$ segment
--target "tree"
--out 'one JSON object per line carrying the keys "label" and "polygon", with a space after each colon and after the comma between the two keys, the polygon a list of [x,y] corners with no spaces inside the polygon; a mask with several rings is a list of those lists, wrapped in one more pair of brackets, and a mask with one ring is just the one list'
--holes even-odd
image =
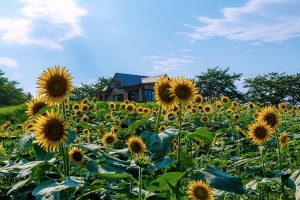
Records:
{"label": "tree", "polygon": [[279,73],[272,72],[264,75],[259,75],[253,78],[246,79],[245,81],[244,88],[247,88],[246,97],[249,100],[255,101],[267,104],[276,105],[281,102],[284,101],[294,104],[300,103],[300,74],[290,75],[283,73],[279,74]]}
{"label": "tree", "polygon": [[75,87],[72,93],[73,93],[71,99],[76,100],[80,100],[87,97],[87,98],[91,98],[95,96],[97,96],[97,94],[104,89],[104,88],[106,85],[107,87],[111,80],[111,78],[99,77],[95,84],[85,84],[81,83],[81,86],[77,87]]}
{"label": "tree", "polygon": [[0,106],[13,105],[17,105],[25,102],[26,101],[26,97],[23,91],[23,89],[17,87],[18,83],[19,82],[14,81],[10,81],[8,78],[4,77],[5,73],[1,70],[0,71]]}
{"label": "tree", "polygon": [[200,75],[196,76],[196,80],[195,81],[198,88],[199,88],[200,94],[207,98],[226,96],[227,96],[232,99],[236,99],[243,100],[243,95],[242,93],[238,91],[237,87],[235,84],[235,82],[240,80],[242,75],[243,74],[235,74],[237,73],[230,74],[229,72],[229,68],[227,68],[223,70],[218,67],[214,67],[216,68],[209,68],[206,73],[205,71]]}

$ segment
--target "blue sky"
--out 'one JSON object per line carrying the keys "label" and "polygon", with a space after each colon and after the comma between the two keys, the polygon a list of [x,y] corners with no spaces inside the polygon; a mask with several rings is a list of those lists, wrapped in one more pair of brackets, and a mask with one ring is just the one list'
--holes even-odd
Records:
{"label": "blue sky", "polygon": [[273,71],[279,72],[300,73],[300,0],[228,0],[224,1],[214,0],[207,1],[191,0],[187,1],[177,0],[155,0],[151,1],[129,0],[18,0],[0,0],[0,67],[10,79],[18,81],[25,90],[35,94],[36,80],[42,71],[48,67],[55,65],[67,66],[73,75],[75,84],[86,83],[91,83],[101,76],[113,76],[115,72],[119,72],[146,75],[154,75],[167,73],[171,76],[183,75],[192,78],[210,67],[220,66],[222,68],[230,67],[232,72],[243,73],[245,78]]}

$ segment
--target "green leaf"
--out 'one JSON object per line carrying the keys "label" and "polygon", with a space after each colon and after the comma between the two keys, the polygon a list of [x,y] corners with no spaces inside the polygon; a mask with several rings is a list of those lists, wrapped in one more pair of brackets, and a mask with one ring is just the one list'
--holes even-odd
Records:
{"label": "green leaf", "polygon": [[34,143],[33,146],[33,148],[35,152],[37,155],[37,160],[40,161],[49,160],[55,156],[55,153],[49,152],[46,151],[42,148],[36,143]]}
{"label": "green leaf", "polygon": [[234,177],[210,165],[207,165],[207,168],[203,170],[195,170],[190,176],[191,179],[196,180],[203,180],[209,184],[212,187],[223,191],[230,192],[238,194],[242,194],[246,191],[244,190],[241,178]]}
{"label": "green leaf", "polygon": [[81,121],[78,123],[78,126],[83,128],[90,129],[97,129],[100,127],[94,124],[89,123]]}
{"label": "green leaf", "polygon": [[132,123],[128,126],[128,131],[132,134],[134,134],[135,130],[141,126],[142,125],[146,123],[148,121],[144,119],[142,120],[138,120]]}
{"label": "green leaf", "polygon": [[15,190],[16,190],[26,185],[31,179],[29,177],[28,179],[21,181],[15,184],[7,193],[7,195],[8,195]]}
{"label": "green leaf", "polygon": [[160,157],[164,157],[169,151],[171,147],[172,141],[178,133],[178,130],[176,129],[168,129],[158,134],[149,131],[145,131],[140,135],[147,147],[150,151]]}
{"label": "green leaf", "polygon": [[168,184],[170,184],[174,186],[176,185],[178,181],[182,179],[185,174],[185,172],[169,172],[171,173],[166,173],[162,175],[161,175],[157,178],[151,182],[150,181],[150,185],[147,188],[148,190],[152,192],[155,191],[165,191],[171,189]]}
{"label": "green leaf", "polygon": [[69,144],[73,143],[75,140],[77,136],[77,135],[76,131],[72,130],[73,129],[68,129],[68,137],[66,143]]}
{"label": "green leaf", "polygon": [[167,156],[167,157],[164,158],[156,161],[149,167],[143,170],[146,171],[153,172],[157,170],[165,168],[171,166],[174,162],[175,164],[175,160],[172,158]]}
{"label": "green leaf", "polygon": [[32,141],[34,137],[34,133],[30,132],[26,134],[21,138],[19,146],[20,146],[20,149],[24,149],[25,148],[29,145],[32,144]]}
{"label": "green leaf", "polygon": [[198,129],[194,132],[190,134],[187,135],[188,138],[193,139],[198,141],[202,141],[201,140],[206,142],[210,144],[213,140],[213,132],[212,134],[208,128],[200,128]]}
{"label": "green leaf", "polygon": [[291,174],[290,178],[289,178],[287,183],[290,188],[295,192],[295,197],[296,199],[300,199],[300,171],[299,169],[297,170]]}

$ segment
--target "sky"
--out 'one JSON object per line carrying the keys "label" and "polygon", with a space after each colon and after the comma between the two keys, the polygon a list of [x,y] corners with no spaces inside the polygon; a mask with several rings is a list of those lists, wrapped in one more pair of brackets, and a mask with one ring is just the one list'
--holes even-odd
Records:
{"label": "sky", "polygon": [[116,72],[143,75],[158,75],[166,73],[170,76],[185,76],[191,78],[204,72],[209,68],[218,66],[223,69],[230,67],[230,72],[243,73],[243,79],[270,72],[300,73],[300,0],[204,0],[191,0],[187,1],[177,0],[47,0],[0,0],[0,67],[9,79],[18,81],[25,91],[35,94],[36,88],[36,80],[44,69],[55,65],[66,66],[72,74],[75,85],[83,83],[93,83],[99,76],[112,77]]}

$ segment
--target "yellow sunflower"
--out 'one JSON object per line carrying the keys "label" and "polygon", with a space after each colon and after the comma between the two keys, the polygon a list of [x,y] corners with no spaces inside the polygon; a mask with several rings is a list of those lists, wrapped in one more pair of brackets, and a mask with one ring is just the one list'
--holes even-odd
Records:
{"label": "yellow sunflower", "polygon": [[131,103],[130,102],[129,100],[126,100],[122,103],[127,104]]}
{"label": "yellow sunflower", "polygon": [[38,95],[43,96],[45,97],[45,101],[49,104],[57,104],[61,103],[62,100],[66,98],[70,95],[73,88],[72,77],[68,70],[64,67],[56,66],[53,67],[48,69],[44,71],[38,79],[37,84],[38,82],[38,92],[37,90]]}
{"label": "yellow sunflower", "polygon": [[101,139],[103,144],[106,145],[112,145],[116,143],[117,141],[117,134],[113,132],[107,132],[109,133],[105,133],[102,137],[102,139]]}
{"label": "yellow sunflower", "polygon": [[109,102],[109,104],[108,104],[110,109],[113,110],[117,109],[116,108],[116,104],[113,102]]}
{"label": "yellow sunflower", "polygon": [[76,114],[78,117],[82,115],[82,112],[79,110],[77,110],[75,114]]}
{"label": "yellow sunflower", "polygon": [[134,104],[130,103],[126,105],[126,110],[130,111],[134,111],[135,109],[135,108]]}
{"label": "yellow sunflower", "polygon": [[142,107],[138,107],[137,110],[138,113],[143,114],[144,108]]}
{"label": "yellow sunflower", "polygon": [[197,108],[199,109],[197,110],[203,112],[203,105],[201,104],[199,104]]}
{"label": "yellow sunflower", "polygon": [[222,103],[219,101],[216,102],[216,107],[219,108],[221,108],[222,107]]}
{"label": "yellow sunflower", "polygon": [[168,128],[164,125],[162,125],[161,127],[160,125],[159,131],[162,132]]}
{"label": "yellow sunflower", "polygon": [[121,120],[119,119],[114,119],[115,124],[119,126],[121,124]]}
{"label": "yellow sunflower", "polygon": [[286,110],[288,107],[286,103],[281,102],[281,103],[278,104],[278,108],[282,110]]}
{"label": "yellow sunflower", "polygon": [[233,114],[233,118],[237,120],[241,119],[240,118],[240,115],[238,114]]}
{"label": "yellow sunflower", "polygon": [[81,111],[83,112],[87,111],[89,107],[88,104],[81,104]]}
{"label": "yellow sunflower", "polygon": [[156,101],[163,106],[168,108],[172,106],[174,103],[174,101],[175,97],[173,97],[170,91],[170,87],[171,88],[169,79],[167,76],[163,76],[165,77],[162,77],[156,82],[154,86],[155,96]]}
{"label": "yellow sunflower", "polygon": [[118,133],[119,132],[119,128],[115,126],[111,127],[111,132],[114,133]]}
{"label": "yellow sunflower", "polygon": [[26,114],[29,116],[33,116],[37,114],[38,114],[39,111],[43,108],[47,106],[47,105],[44,98],[40,97],[38,97],[32,101],[28,101],[26,105],[27,107]]}
{"label": "yellow sunflower", "polygon": [[72,147],[69,151],[68,156],[69,156],[69,160],[77,164],[79,164],[83,162],[84,160],[84,155],[81,149],[80,149],[76,147]]}
{"label": "yellow sunflower", "polygon": [[192,108],[191,111],[194,115],[197,111],[195,108]]}
{"label": "yellow sunflower", "polygon": [[88,122],[89,121],[89,117],[87,115],[83,115],[81,118],[82,121],[84,122]]}
{"label": "yellow sunflower", "polygon": [[81,102],[81,104],[88,104],[89,102],[88,98],[84,98]]}
{"label": "yellow sunflower", "polygon": [[273,134],[272,130],[268,124],[267,126],[267,123],[263,121],[257,121],[257,122],[253,124],[248,127],[248,134],[247,134],[250,139],[252,139],[253,143],[259,145],[264,144],[269,140],[272,138],[272,134]]}
{"label": "yellow sunflower", "polygon": [[221,102],[225,104],[229,102],[229,98],[226,96],[222,96],[221,98]]}
{"label": "yellow sunflower", "polygon": [[198,181],[193,181],[189,182],[188,189],[187,188],[187,193],[189,197],[190,198],[194,200],[212,200],[214,199],[213,194],[214,196],[212,188],[206,183],[200,180]]}
{"label": "yellow sunflower", "polygon": [[204,115],[205,116],[202,116],[200,120],[201,120],[202,123],[204,123],[208,121],[208,116]]}
{"label": "yellow sunflower", "polygon": [[36,118],[34,126],[35,134],[35,136],[39,145],[47,151],[51,151],[51,152],[55,151],[59,149],[60,144],[64,144],[66,139],[67,139],[68,134],[67,130],[69,126],[68,123],[64,122],[59,113],[57,113],[53,111],[49,112],[47,112],[46,115],[41,115]]}
{"label": "yellow sunflower", "polygon": [[248,106],[251,110],[252,109],[256,106],[255,105],[254,103],[250,101],[249,103],[248,101]]}
{"label": "yellow sunflower", "polygon": [[144,107],[143,112],[145,115],[148,114],[149,114],[149,109],[147,108],[145,108]]}
{"label": "yellow sunflower", "polygon": [[74,109],[72,110],[79,110],[80,109],[80,105],[76,103],[75,103],[72,108]]}
{"label": "yellow sunflower", "polygon": [[97,97],[93,97],[92,100],[94,103],[97,102]]}
{"label": "yellow sunflower", "polygon": [[276,108],[272,106],[268,106],[263,108],[262,108],[258,114],[257,119],[259,121],[264,121],[273,129],[275,129],[278,125],[280,121],[280,117]]}
{"label": "yellow sunflower", "polygon": [[197,103],[203,103],[203,96],[199,94],[197,96],[196,94],[194,101]]}
{"label": "yellow sunflower", "polygon": [[167,113],[166,118],[168,121],[174,121],[176,119],[176,115],[175,112],[171,111]]}
{"label": "yellow sunflower", "polygon": [[210,104],[206,104],[203,109],[205,113],[211,113],[212,111],[212,106]]}
{"label": "yellow sunflower", "polygon": [[235,101],[232,102],[232,107],[238,107],[239,104]]}
{"label": "yellow sunflower", "polygon": [[108,113],[108,114],[105,115],[105,119],[108,120],[112,120],[113,119],[112,115]]}
{"label": "yellow sunflower", "polygon": [[134,154],[143,155],[146,151],[146,146],[141,138],[137,136],[131,136],[128,140],[127,145],[128,143],[128,147],[131,153]]}
{"label": "yellow sunflower", "polygon": [[286,133],[287,132],[282,132],[278,138],[280,146],[281,147],[286,147],[287,146],[289,142],[289,138]]}
{"label": "yellow sunflower", "polygon": [[171,80],[170,83],[171,88],[170,89],[171,94],[175,97],[175,99],[178,103],[180,102],[184,104],[190,101],[194,100],[194,99],[198,92],[197,91],[196,84],[191,80],[187,79],[183,77],[178,77],[176,78]]}

